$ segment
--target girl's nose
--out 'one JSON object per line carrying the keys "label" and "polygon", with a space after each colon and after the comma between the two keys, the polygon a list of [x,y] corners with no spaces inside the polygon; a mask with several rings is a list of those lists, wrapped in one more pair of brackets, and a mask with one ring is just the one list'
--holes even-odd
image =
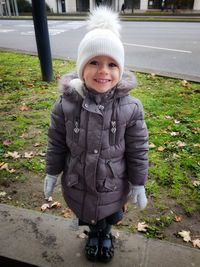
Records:
{"label": "girl's nose", "polygon": [[99,73],[108,73],[108,66],[105,64],[100,64],[98,70]]}

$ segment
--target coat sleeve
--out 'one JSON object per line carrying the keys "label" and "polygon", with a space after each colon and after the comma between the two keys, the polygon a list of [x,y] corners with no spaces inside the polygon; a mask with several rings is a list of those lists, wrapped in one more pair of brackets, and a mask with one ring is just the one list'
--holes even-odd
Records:
{"label": "coat sleeve", "polygon": [[133,106],[133,110],[131,118],[128,123],[125,133],[125,152],[127,167],[127,172],[129,181],[134,185],[144,185],[146,181],[148,174],[148,132],[146,124],[144,120],[144,113],[142,104],[139,100],[135,100]]}
{"label": "coat sleeve", "polygon": [[61,173],[63,171],[65,164],[65,159],[68,153],[68,149],[66,143],[66,136],[65,119],[64,114],[62,108],[62,97],[59,97],[54,106],[51,115],[51,120],[48,132],[48,143],[46,159],[46,173],[53,175]]}

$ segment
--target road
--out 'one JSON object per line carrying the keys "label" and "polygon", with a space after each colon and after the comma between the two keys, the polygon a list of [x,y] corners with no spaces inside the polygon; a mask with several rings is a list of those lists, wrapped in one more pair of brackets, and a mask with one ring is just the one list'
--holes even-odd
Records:
{"label": "road", "polygon": [[[200,82],[200,23],[170,22],[128,22],[124,21],[122,24],[122,30],[121,37],[124,44],[126,57],[125,60],[127,68],[147,72],[152,72],[169,76],[183,78]],[[80,41],[86,32],[85,21],[48,21],[50,37],[51,47],[53,57],[62,58],[76,59],[77,48]],[[25,51],[33,53],[37,53],[33,24],[31,20],[0,20],[0,48],[6,48]]]}

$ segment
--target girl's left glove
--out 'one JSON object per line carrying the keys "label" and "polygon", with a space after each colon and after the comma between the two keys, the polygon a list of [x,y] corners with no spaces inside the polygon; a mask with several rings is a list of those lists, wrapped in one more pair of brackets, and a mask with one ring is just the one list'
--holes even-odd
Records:
{"label": "girl's left glove", "polygon": [[53,191],[57,181],[58,176],[59,176],[59,174],[57,175],[51,175],[47,174],[44,180],[44,195],[46,200],[48,200],[50,196],[51,197],[52,197]]}
{"label": "girl's left glove", "polygon": [[144,209],[147,205],[147,199],[144,186],[136,186],[130,185],[130,191],[129,196],[133,203],[137,203],[137,204],[140,209]]}

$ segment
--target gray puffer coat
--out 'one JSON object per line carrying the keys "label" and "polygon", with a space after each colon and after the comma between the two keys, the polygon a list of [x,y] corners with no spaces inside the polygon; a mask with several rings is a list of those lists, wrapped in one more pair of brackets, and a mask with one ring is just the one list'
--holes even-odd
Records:
{"label": "gray puffer coat", "polygon": [[81,81],[77,78],[76,73],[62,77],[61,86],[62,94],[58,99],[53,109],[51,119],[51,123],[48,134],[49,138],[46,165],[46,173],[53,175],[63,172],[62,177],[62,188],[64,197],[68,205],[77,216],[80,219],[85,222],[94,224],[99,220],[104,218],[120,210],[127,200],[127,196],[129,192],[129,182],[135,185],[144,185],[148,174],[148,160],[147,156],[148,146],[148,134],[146,125],[144,119],[143,108],[140,101],[128,95],[128,93],[136,84],[134,76],[129,74],[124,74],[122,79],[114,89],[104,94],[99,94],[87,90]]}

